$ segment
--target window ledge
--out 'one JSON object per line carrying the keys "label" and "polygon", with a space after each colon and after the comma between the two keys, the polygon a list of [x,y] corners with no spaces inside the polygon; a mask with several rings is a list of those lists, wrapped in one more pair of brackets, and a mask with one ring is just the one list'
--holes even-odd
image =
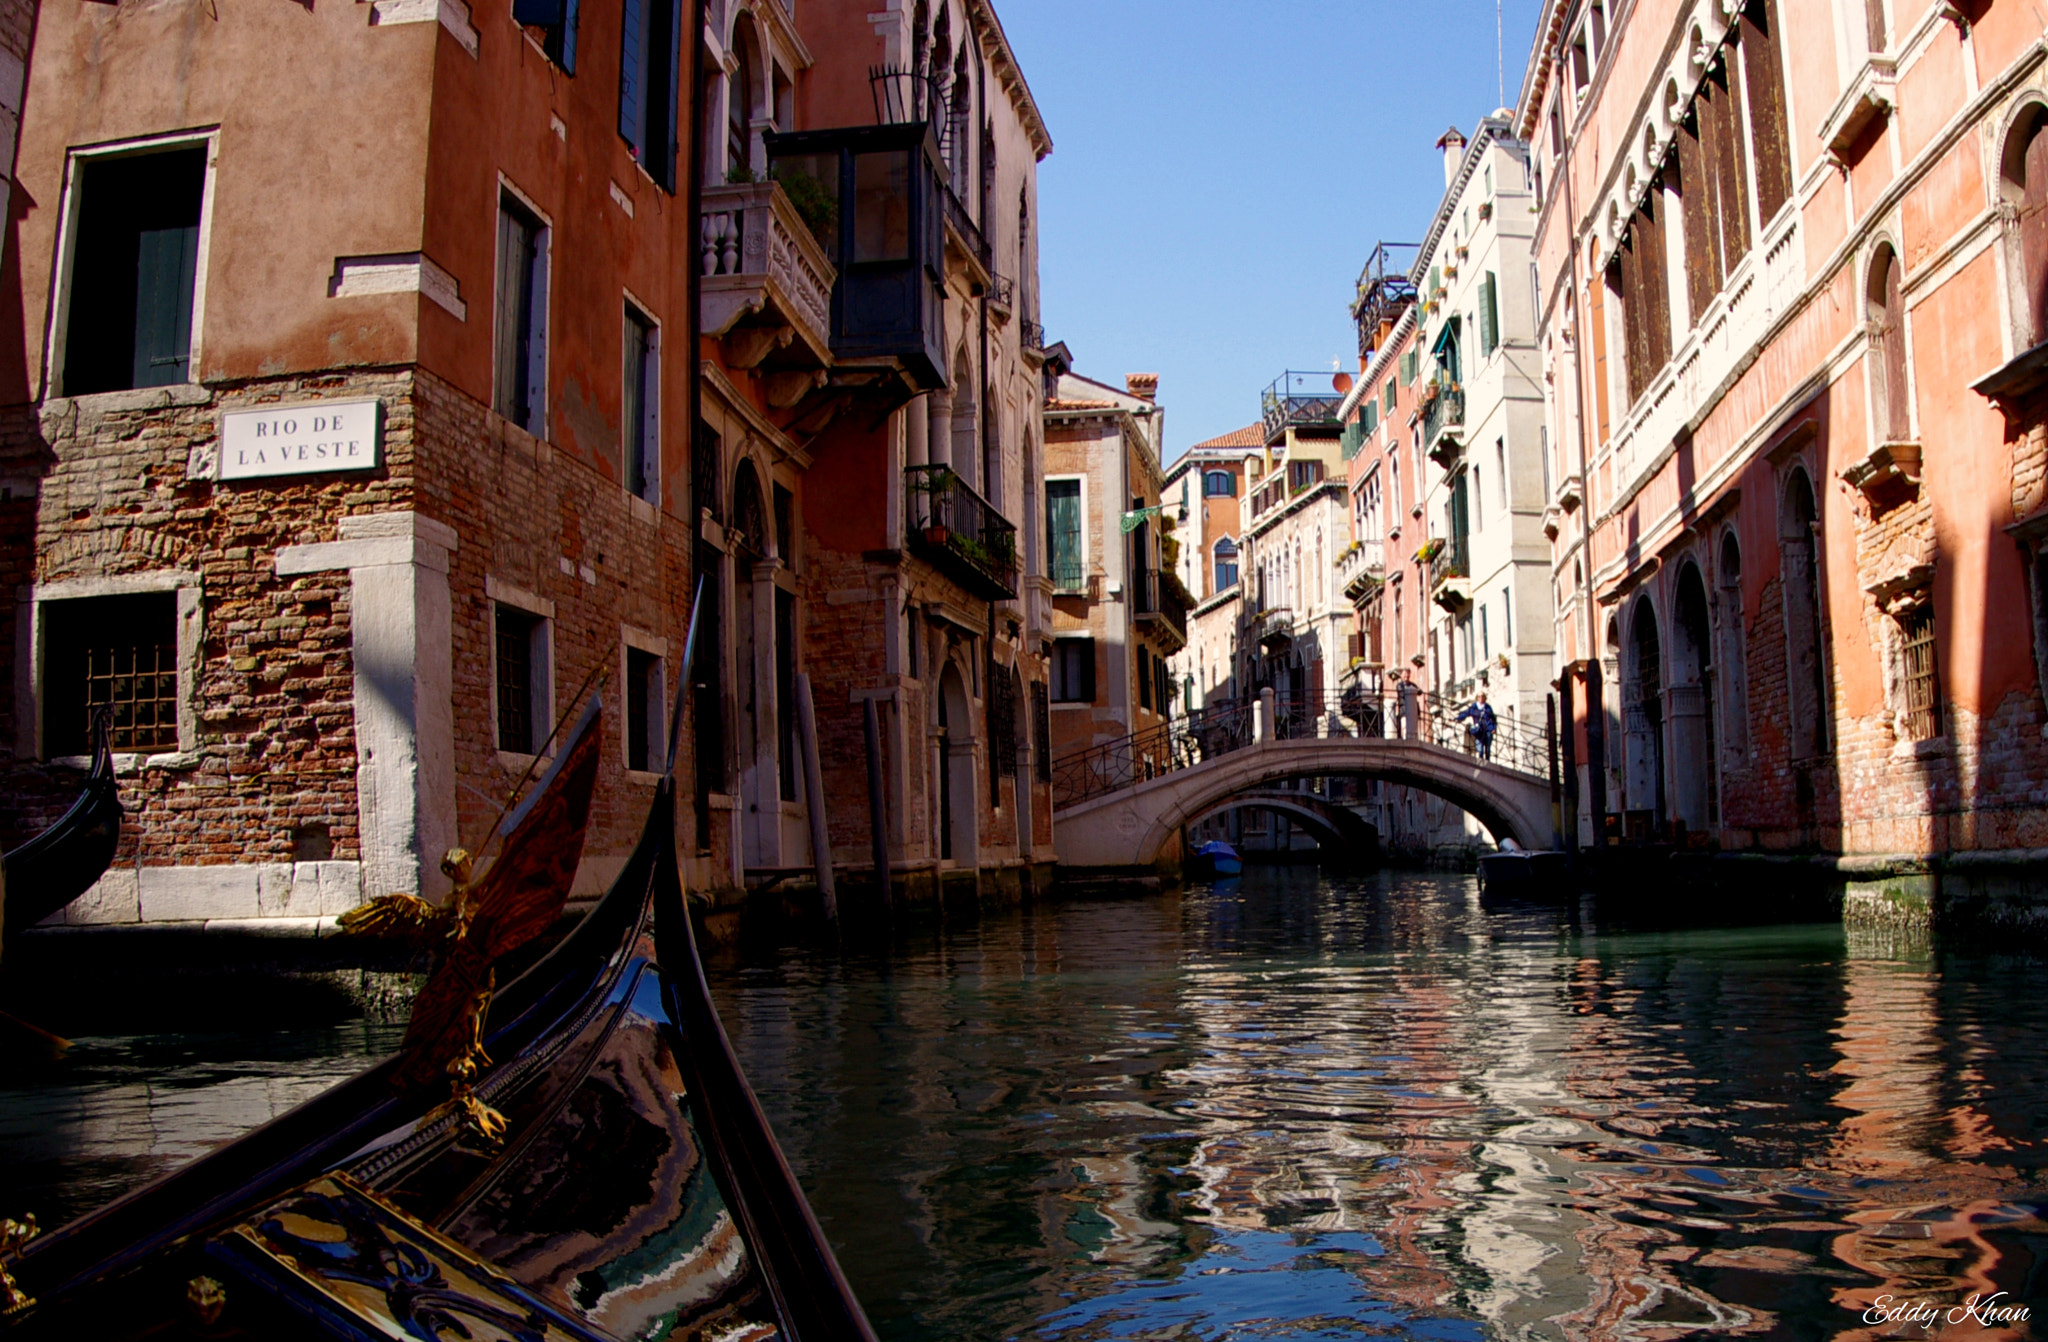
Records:
{"label": "window ledge", "polygon": [[495,758],[500,767],[513,772],[521,772],[535,765],[537,758],[534,754],[508,751],[500,749],[495,751]]}
{"label": "window ledge", "polygon": [[2034,346],[1972,383],[1972,390],[1992,401],[2002,403],[2014,402],[2048,385],[2048,341]]}
{"label": "window ledge", "polygon": [[1892,758],[1902,760],[1944,758],[1950,754],[1950,738],[1945,735],[1919,740],[1908,739],[1899,741],[1892,750]]}
{"label": "window ledge", "polygon": [[1830,153],[1839,158],[1874,119],[1888,113],[1896,103],[1897,70],[1895,61],[1889,58],[1873,56],[1864,61],[1837,102],[1821,123],[1816,135]]}
{"label": "window ledge", "polygon": [[182,383],[162,386],[127,389],[67,397],[49,397],[42,404],[41,411],[45,416],[71,414],[89,415],[151,410],[179,406],[207,405],[213,398],[212,390],[199,383]]}

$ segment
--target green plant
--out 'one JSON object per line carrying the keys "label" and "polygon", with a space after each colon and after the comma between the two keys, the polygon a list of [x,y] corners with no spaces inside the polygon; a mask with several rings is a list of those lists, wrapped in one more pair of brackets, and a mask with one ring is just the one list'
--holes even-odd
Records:
{"label": "green plant", "polygon": [[832,251],[836,239],[838,210],[837,197],[815,176],[799,168],[779,164],[771,173],[771,178],[780,184],[793,207],[820,244]]}
{"label": "green plant", "polygon": [[759,180],[751,169],[743,165],[736,164],[729,167],[725,175],[725,182],[732,185],[753,184]]}

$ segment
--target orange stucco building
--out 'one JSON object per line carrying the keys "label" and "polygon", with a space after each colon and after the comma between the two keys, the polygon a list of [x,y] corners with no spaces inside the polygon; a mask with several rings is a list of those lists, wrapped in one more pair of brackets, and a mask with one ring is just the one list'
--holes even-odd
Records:
{"label": "orange stucco building", "polygon": [[1617,24],[1608,0],[1548,2],[1516,118],[1538,188],[1537,281],[1552,452],[1548,483],[1560,660],[1570,663],[1582,838],[1592,840],[1596,799],[1615,838],[1660,838],[1727,850],[1808,851],[1844,857],[1853,913],[1921,919],[1933,905],[2026,886],[2026,865],[2048,841],[2043,686],[2048,657],[2041,379],[2048,293],[2048,93],[2039,13],[2006,0],[1947,5],[1898,0],[1633,5]]}

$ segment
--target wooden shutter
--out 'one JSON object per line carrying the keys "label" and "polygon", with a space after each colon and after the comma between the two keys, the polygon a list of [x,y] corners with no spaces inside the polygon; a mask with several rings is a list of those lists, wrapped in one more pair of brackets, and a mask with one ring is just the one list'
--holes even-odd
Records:
{"label": "wooden shutter", "polygon": [[1675,179],[1680,198],[1684,238],[1684,264],[1687,280],[1690,322],[1695,326],[1719,289],[1722,272],[1719,242],[1720,232],[1713,213],[1713,180],[1705,165],[1701,108],[1696,104],[1676,134]]}
{"label": "wooden shutter", "polygon": [[1896,253],[1887,249],[1879,284],[1877,347],[1880,353],[1878,394],[1879,428],[1887,441],[1907,441],[1910,437],[1910,420],[1905,345],[1903,327],[1902,265]]}
{"label": "wooden shutter", "polygon": [[666,97],[654,100],[653,113],[666,117],[657,134],[651,136],[648,170],[658,184],[671,193],[676,190],[679,147],[679,92],[682,81],[682,43],[684,31],[684,12],[682,0],[667,0],[667,60]]}
{"label": "wooden shutter", "polygon": [[2038,120],[2030,130],[2020,161],[2023,178],[2017,225],[2019,255],[2031,323],[2026,339],[2035,344],[2048,337],[2048,119]]}
{"label": "wooden shutter", "polygon": [[1498,347],[1499,341],[1497,286],[1495,273],[1489,271],[1484,275],[1481,287],[1480,316],[1482,355],[1489,355]]}
{"label": "wooden shutter", "polygon": [[1777,43],[1778,27],[1774,0],[1750,0],[1741,16],[1739,42],[1747,91],[1748,116],[1756,168],[1756,187],[1759,218],[1768,223],[1791,196],[1792,179],[1781,56]]}
{"label": "wooden shutter", "polygon": [[621,38],[619,131],[637,157],[642,157],[646,139],[646,99],[648,64],[647,0],[621,0]]}
{"label": "wooden shutter", "polygon": [[136,315],[133,380],[134,387],[160,386],[187,382],[198,234],[197,223],[138,231]]}
{"label": "wooden shutter", "polygon": [[1739,265],[1750,249],[1750,237],[1747,153],[1744,144],[1740,82],[1731,80],[1729,62],[1722,59],[1711,68],[1700,86],[1714,127],[1710,165],[1714,178],[1714,218],[1717,223],[1722,282]]}

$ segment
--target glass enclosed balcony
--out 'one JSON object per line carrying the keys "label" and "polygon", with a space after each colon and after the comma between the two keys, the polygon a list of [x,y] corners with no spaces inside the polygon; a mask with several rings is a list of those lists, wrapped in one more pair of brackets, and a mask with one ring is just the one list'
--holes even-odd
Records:
{"label": "glass enclosed balcony", "polygon": [[839,359],[897,358],[916,387],[927,390],[946,386],[946,360],[943,343],[944,185],[938,146],[926,121],[770,134],[766,138],[772,180],[779,184],[837,272],[830,303],[831,351]]}

